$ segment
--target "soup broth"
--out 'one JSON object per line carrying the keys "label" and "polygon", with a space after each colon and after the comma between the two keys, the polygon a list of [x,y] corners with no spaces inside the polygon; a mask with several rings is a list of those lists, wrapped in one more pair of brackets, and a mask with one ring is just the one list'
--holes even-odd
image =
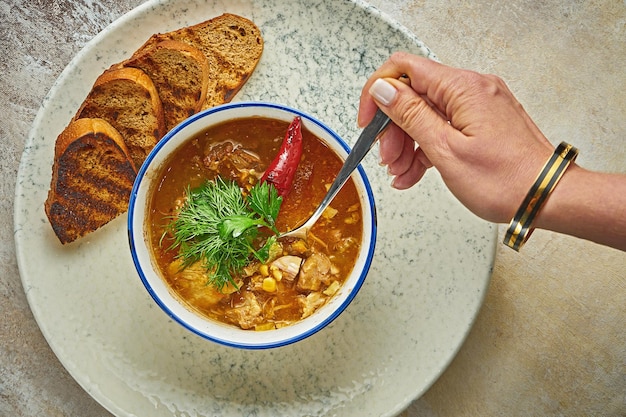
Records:
{"label": "soup broth", "polygon": [[[312,229],[306,241],[293,238],[280,238],[268,262],[263,264],[254,259],[235,280],[238,286],[227,285],[221,291],[208,284],[207,271],[199,262],[183,269],[177,250],[170,249],[172,237],[167,231],[167,226],[184,202],[186,190],[194,188],[218,176],[236,181],[244,193],[257,183],[266,168],[278,152],[289,123],[272,119],[255,117],[228,121],[204,131],[180,147],[160,168],[158,186],[151,190],[148,224],[149,235],[155,261],[171,290],[191,308],[206,317],[246,329],[268,330],[286,326],[309,316],[337,292],[351,271],[358,255],[362,239],[361,203],[355,186],[351,178],[340,191],[322,217]],[[303,151],[291,191],[284,198],[276,223],[277,229],[281,231],[291,230],[305,221],[319,204],[343,163],[341,159],[319,139],[303,126]]]}

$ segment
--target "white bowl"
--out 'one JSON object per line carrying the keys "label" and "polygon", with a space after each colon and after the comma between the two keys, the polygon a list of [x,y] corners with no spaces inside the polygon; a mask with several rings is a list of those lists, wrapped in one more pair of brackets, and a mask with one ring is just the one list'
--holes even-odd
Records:
{"label": "white bowl", "polygon": [[160,167],[172,152],[195,135],[213,125],[233,119],[255,116],[266,117],[290,122],[297,115],[301,116],[303,126],[320,138],[344,160],[350,149],[337,134],[317,119],[300,111],[285,106],[267,103],[242,102],[228,104],[203,111],[189,118],[173,129],[157,144],[140,169],[136,178],[129,202],[128,227],[130,248],[135,266],[144,285],[154,300],[167,315],[195,334],[207,339],[227,346],[250,349],[261,349],[278,347],[299,341],[316,333],[329,324],[343,312],[356,295],[363,283],[368,272],[373,256],[376,238],[376,224],[375,207],[371,187],[362,167],[358,168],[352,176],[359,194],[362,208],[363,239],[355,266],[338,292],[312,315],[287,327],[265,331],[244,330],[208,319],[185,307],[171,291],[160,274],[148,245],[146,225],[147,198]]}

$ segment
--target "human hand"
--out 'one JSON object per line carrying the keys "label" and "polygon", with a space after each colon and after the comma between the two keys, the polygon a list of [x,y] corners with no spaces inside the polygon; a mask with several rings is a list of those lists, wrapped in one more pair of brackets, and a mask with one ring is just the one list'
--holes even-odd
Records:
{"label": "human hand", "polygon": [[[392,184],[395,188],[406,189],[416,184],[431,165],[435,167],[452,193],[474,213],[489,221],[504,223],[511,219],[545,163],[554,149],[500,78],[445,66],[428,59],[405,53],[395,53],[367,81],[362,91],[359,109],[359,125],[366,125],[379,106],[394,122],[381,137],[379,146],[381,163],[388,166],[388,173],[395,177]],[[409,86],[398,79],[404,74],[408,77]]]}

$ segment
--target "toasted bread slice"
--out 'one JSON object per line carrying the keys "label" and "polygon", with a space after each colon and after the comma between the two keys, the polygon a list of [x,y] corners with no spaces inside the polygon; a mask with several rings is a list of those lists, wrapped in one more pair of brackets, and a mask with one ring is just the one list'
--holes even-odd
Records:
{"label": "toasted bread slice", "polygon": [[83,118],[70,123],[57,138],[51,184],[45,205],[45,211],[56,235],[63,245],[71,242],[99,228],[127,210],[130,194],[136,174],[136,169],[131,159],[123,138],[117,130],[104,120],[100,119]]}
{"label": "toasted bread slice", "polygon": [[57,138],[51,186],[45,205],[45,211],[59,240],[64,244],[71,242],[100,227],[127,210],[130,193],[137,169],[167,130],[192,113],[230,101],[245,83],[258,64],[263,50],[263,40],[259,29],[249,20],[236,15],[226,14],[196,25],[167,33],[154,35],[127,61],[114,65],[100,76],[68,127]]}
{"label": "toasted bread slice", "polygon": [[122,135],[131,157],[136,167],[140,166],[154,146],[166,132],[162,106],[158,93],[150,77],[141,70],[136,68],[113,68],[104,72],[96,81],[92,89],[75,116],[75,120],[82,118],[100,118],[106,120]]}
{"label": "toasted bread slice", "polygon": [[[167,40],[150,47],[140,49],[128,60],[119,65],[123,67],[132,67],[141,69],[150,77],[154,84],[162,103],[166,128],[168,131],[185,119],[201,110],[204,104],[209,83],[209,61],[203,52],[196,48],[183,42]],[[212,89],[215,90],[216,78],[212,78]]]}
{"label": "toasted bread slice", "polygon": [[204,52],[209,60],[214,59],[217,63],[217,68],[213,69],[217,82],[214,91],[208,90],[204,108],[209,108],[219,104],[229,102],[245,83],[256,67],[262,55],[264,44],[260,29],[252,21],[240,16],[227,13],[201,23],[163,34],[155,34],[146,43],[144,47],[157,44],[165,40],[174,40],[190,44]]}

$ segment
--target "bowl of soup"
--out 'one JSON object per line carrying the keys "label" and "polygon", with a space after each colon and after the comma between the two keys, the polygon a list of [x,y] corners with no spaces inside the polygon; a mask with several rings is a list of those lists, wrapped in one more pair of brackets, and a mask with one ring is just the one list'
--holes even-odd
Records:
{"label": "bowl of soup", "polygon": [[376,239],[376,217],[372,190],[362,166],[355,171],[305,238],[280,236],[303,223],[319,205],[349,152],[349,146],[333,130],[314,117],[296,109],[271,103],[242,102],[228,104],[203,111],[189,118],[173,129],[156,145],[138,172],[129,203],[128,228],[130,248],[138,275],[151,297],[169,317],[200,337],[228,346],[247,349],[275,348],[299,341],[319,332],[344,312],[363,284],[372,261]]}

